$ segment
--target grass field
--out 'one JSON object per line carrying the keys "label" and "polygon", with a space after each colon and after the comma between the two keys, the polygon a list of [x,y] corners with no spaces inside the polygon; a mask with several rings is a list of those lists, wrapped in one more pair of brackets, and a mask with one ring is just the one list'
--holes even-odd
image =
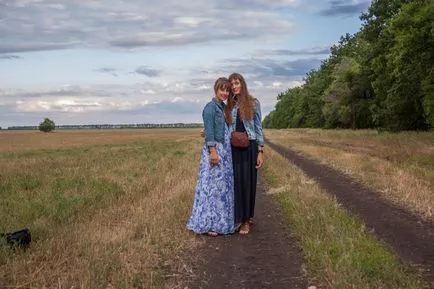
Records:
{"label": "grass field", "polygon": [[266,135],[269,140],[292,149],[310,158],[331,166],[346,174],[350,175],[371,188],[379,192],[385,197],[429,220],[434,220],[434,132],[428,132],[378,133],[372,130],[362,130],[358,131],[344,130],[295,129],[285,130],[266,130]]}
{"label": "grass field", "polygon": [[185,220],[190,213],[201,143],[198,130],[190,129],[172,130],[64,131],[45,134],[37,132],[4,132],[0,136],[0,231],[10,231],[29,226],[34,238],[31,250],[13,252],[5,247],[0,250],[0,287],[25,288],[161,288],[174,280],[169,275],[183,269],[183,252],[195,246],[194,237],[185,230]]}
{"label": "grass field", "polygon": [[[14,251],[0,245],[0,288],[97,288],[183,288],[179,282],[188,274],[198,240],[185,227],[185,222],[191,211],[202,140],[197,129],[151,129],[147,130],[115,130],[59,131],[45,134],[36,131],[0,132],[0,231],[11,231],[28,226],[35,237],[31,249]],[[309,277],[323,288],[420,288],[420,280],[381,244],[367,234],[362,223],[342,210],[334,199],[319,189],[315,182],[305,177],[300,170],[268,149],[265,156],[264,176],[277,203],[282,209],[303,251],[305,264]],[[349,161],[357,157],[363,165],[357,171],[371,176],[379,168],[385,172],[380,179],[393,185],[388,179],[395,169],[401,170],[400,178],[411,181],[417,179],[418,188],[432,189],[430,165],[423,157],[432,153],[431,135],[422,135],[421,140],[402,137],[395,146],[395,140],[379,139],[371,132],[361,132],[362,137],[347,132],[297,131],[269,131],[265,133],[269,139],[289,146],[318,159],[320,155],[308,154],[314,146],[324,154],[322,159],[343,170],[349,170],[339,158],[326,150],[336,150],[338,156],[348,154]],[[382,147],[384,152],[395,152],[387,157],[376,150],[351,152],[340,146],[350,141]],[[417,202],[411,195],[400,202],[430,217],[428,207]],[[325,145],[313,143],[313,139],[334,144]],[[426,191],[423,195],[429,204],[431,196]],[[401,188],[402,193],[411,186]]]}

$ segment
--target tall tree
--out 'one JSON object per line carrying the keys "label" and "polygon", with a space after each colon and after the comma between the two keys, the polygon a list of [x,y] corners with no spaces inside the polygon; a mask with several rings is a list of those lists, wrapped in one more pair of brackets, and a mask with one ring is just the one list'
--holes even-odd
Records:
{"label": "tall tree", "polygon": [[434,127],[434,105],[433,101],[434,93],[433,89],[434,81],[434,2],[430,1],[414,1],[414,2],[403,5],[400,13],[390,21],[388,26],[385,30],[385,35],[389,38],[393,39],[390,49],[385,55],[386,61],[386,67],[390,77],[385,104],[386,110],[386,117],[390,128],[394,130],[409,129],[414,130],[421,129],[425,129],[430,125]]}
{"label": "tall tree", "polygon": [[328,127],[338,126],[348,128],[350,127],[354,129],[356,128],[357,103],[359,96],[359,87],[358,80],[360,72],[360,66],[354,59],[345,57],[335,66],[332,75],[334,80],[325,92],[325,96],[326,102],[323,109],[323,112],[327,122]]}
{"label": "tall tree", "polygon": [[[391,33],[390,28],[390,23],[395,19],[400,17],[403,6],[409,4],[428,5],[428,1],[422,0],[374,0],[371,4],[367,12],[362,14],[360,18],[364,21],[362,29],[362,37],[369,43],[370,48],[366,57],[362,65],[370,69],[370,77],[376,97],[371,107],[373,119],[377,126],[393,130],[413,129],[422,128],[420,113],[419,105],[417,101],[412,103],[411,95],[416,93],[408,93],[406,97],[391,94],[397,91],[397,87],[392,88],[392,84],[395,80],[392,65],[388,65],[391,51],[396,43],[396,33]],[[418,120],[405,119],[412,114],[418,114]],[[408,18],[410,15],[406,15],[402,18]]]}

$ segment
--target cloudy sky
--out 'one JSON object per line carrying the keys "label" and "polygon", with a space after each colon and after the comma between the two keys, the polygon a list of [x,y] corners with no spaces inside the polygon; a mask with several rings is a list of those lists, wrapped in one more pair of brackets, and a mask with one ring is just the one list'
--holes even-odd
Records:
{"label": "cloudy sky", "polygon": [[36,125],[46,116],[59,124],[148,123],[201,122],[201,112],[204,105],[213,95],[212,87],[216,78],[238,72],[245,76],[250,93],[261,101],[264,116],[275,107],[277,93],[301,84],[306,72],[319,66],[321,60],[327,58],[330,46],[337,42],[342,34],[357,32],[361,25],[359,14],[369,6],[370,1],[358,0],[188,0],[102,0],[0,0],[0,126],[4,128],[15,125]]}

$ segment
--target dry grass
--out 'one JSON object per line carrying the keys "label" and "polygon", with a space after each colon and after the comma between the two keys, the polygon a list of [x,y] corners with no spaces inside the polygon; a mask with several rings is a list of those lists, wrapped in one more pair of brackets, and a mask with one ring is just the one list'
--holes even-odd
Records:
{"label": "dry grass", "polygon": [[145,139],[173,138],[174,135],[179,140],[197,139],[199,129],[193,129],[188,128],[184,129],[130,129],[108,130],[58,130],[51,133],[42,133],[38,131],[0,131],[0,153],[6,153],[39,150],[47,150],[65,148],[77,148],[89,146],[113,144],[122,144],[127,142],[141,141]]}
{"label": "dry grass", "polygon": [[305,265],[311,284],[318,288],[343,289],[356,289],[423,288],[422,282],[409,267],[401,264],[397,257],[381,243],[367,233],[362,222],[342,209],[336,200],[322,190],[316,182],[308,178],[294,165],[270,149],[267,153],[263,173],[269,188],[268,192],[281,208],[287,222],[290,226],[293,235],[297,239],[302,250]]}
{"label": "dry grass", "polygon": [[11,231],[26,226],[30,228],[34,238],[31,248],[26,251],[13,251],[0,244],[0,287],[13,288],[161,288],[175,285],[173,276],[188,273],[184,258],[196,244],[194,236],[185,229],[185,223],[191,209],[201,145],[199,130],[139,130],[60,132],[45,134],[33,132],[16,132],[3,134],[0,139],[0,176],[0,231]]}
{"label": "dry grass", "polygon": [[271,141],[285,146],[301,153],[306,156],[331,166],[357,179],[366,185],[378,191],[385,197],[410,210],[419,214],[426,219],[434,220],[434,133],[421,133],[409,132],[397,134],[385,133],[380,134],[374,131],[367,130],[361,131],[308,129],[290,129],[286,130],[267,130],[266,135]]}

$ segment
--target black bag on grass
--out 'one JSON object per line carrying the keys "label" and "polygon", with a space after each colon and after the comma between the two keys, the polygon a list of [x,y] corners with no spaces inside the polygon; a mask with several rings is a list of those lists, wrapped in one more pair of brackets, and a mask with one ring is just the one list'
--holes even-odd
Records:
{"label": "black bag on grass", "polygon": [[0,234],[0,237],[4,238],[8,244],[18,246],[27,247],[30,245],[31,241],[31,234],[29,229],[25,228],[24,229],[14,232]]}

